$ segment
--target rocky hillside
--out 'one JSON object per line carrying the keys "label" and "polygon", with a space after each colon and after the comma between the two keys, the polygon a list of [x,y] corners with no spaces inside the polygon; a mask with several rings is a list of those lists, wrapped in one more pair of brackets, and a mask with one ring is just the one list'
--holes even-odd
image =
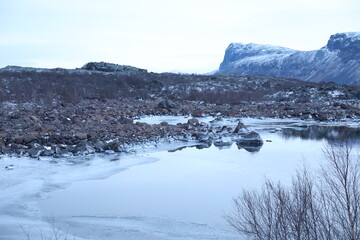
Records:
{"label": "rocky hillside", "polygon": [[360,32],[351,32],[347,33],[339,33],[331,36],[326,46],[320,49],[311,51],[300,51],[287,48],[268,45],[234,43],[230,44],[225,53],[224,59],[217,73],[220,74],[238,74],[261,75],[275,76],[289,78],[294,78],[307,81],[316,82],[329,82],[331,81],[342,84],[355,85],[360,85]]}
{"label": "rocky hillside", "polygon": [[[320,88],[319,84],[290,79],[275,77],[240,75],[189,75],[166,73],[151,73],[135,67],[112,64],[102,63],[88,63],[84,67],[76,69],[48,69],[13,67],[0,68],[0,102],[15,102],[19,103],[36,102],[48,105],[61,102],[77,103],[83,100],[97,100],[130,98],[141,99],[170,99],[176,101],[201,101],[218,104],[235,104],[245,101],[260,101],[280,98],[290,100],[304,98],[300,101],[311,101],[317,98],[317,94],[310,97],[297,94],[305,88],[314,89]],[[359,89],[337,85],[332,85],[331,90],[334,94],[321,91],[329,99],[357,99],[360,95]]]}

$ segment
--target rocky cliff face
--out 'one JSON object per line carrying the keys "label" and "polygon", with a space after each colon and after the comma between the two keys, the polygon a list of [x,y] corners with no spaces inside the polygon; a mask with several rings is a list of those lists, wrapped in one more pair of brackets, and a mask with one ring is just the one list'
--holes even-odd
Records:
{"label": "rocky cliff face", "polygon": [[220,66],[218,73],[261,75],[267,75],[291,78],[296,78],[302,80],[316,82],[327,82],[332,81],[338,83],[360,85],[360,32],[350,32],[348,33],[339,33],[331,36],[326,46],[320,49],[311,51],[301,51],[280,47],[268,45],[232,43],[226,50],[224,59]]}

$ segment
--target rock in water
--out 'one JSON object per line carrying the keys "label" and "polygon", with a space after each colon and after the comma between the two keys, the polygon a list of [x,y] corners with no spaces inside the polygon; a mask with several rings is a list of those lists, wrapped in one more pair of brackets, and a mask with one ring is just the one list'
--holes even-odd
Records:
{"label": "rock in water", "polygon": [[239,122],[236,127],[234,131],[233,132],[233,133],[237,133],[244,134],[249,132],[249,131],[245,125],[246,124],[244,124],[240,122]]}
{"label": "rock in water", "polygon": [[86,155],[95,153],[95,149],[87,143],[86,142],[82,142],[75,146],[75,147],[72,152],[75,156],[82,155]]}
{"label": "rock in water", "polygon": [[251,131],[251,132],[247,134],[237,141],[237,145],[240,146],[245,147],[249,146],[253,146],[258,147],[256,146],[261,146],[263,145],[263,141],[259,134],[253,131]]}

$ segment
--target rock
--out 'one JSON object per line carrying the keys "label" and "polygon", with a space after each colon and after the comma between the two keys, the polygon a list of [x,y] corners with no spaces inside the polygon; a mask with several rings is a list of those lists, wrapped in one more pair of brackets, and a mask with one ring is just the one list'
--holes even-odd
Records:
{"label": "rock", "polygon": [[8,116],[10,119],[20,119],[21,118],[21,114],[18,112],[10,112]]}
{"label": "rock", "polygon": [[54,150],[55,154],[53,156],[54,158],[58,158],[69,157],[73,156],[73,154],[70,147],[65,145],[61,147],[57,145],[52,148]]}
{"label": "rock", "polygon": [[206,143],[211,142],[211,140],[209,134],[203,133],[196,133],[193,135],[197,141]]}
{"label": "rock", "polygon": [[221,117],[218,117],[214,118],[214,119],[209,122],[211,123],[215,123],[224,121],[223,120],[223,118]]}
{"label": "rock", "polygon": [[327,48],[331,51],[337,52],[339,57],[346,63],[347,63],[352,60],[356,59],[360,59],[360,33],[358,32],[351,32],[353,33],[347,32],[349,33],[338,33],[331,36],[327,44]]}
{"label": "rock", "polygon": [[105,143],[103,147],[103,150],[111,150],[115,152],[122,152],[124,150],[122,145],[118,142],[108,142],[110,143]]}
{"label": "rock", "polygon": [[251,132],[242,137],[241,139],[237,140],[237,145],[243,148],[245,147],[254,146],[261,146],[263,145],[263,141],[258,133],[251,131]]}
{"label": "rock", "polygon": [[223,125],[219,131],[221,133],[230,133],[232,130],[232,128],[228,126],[224,125],[224,127]]}
{"label": "rock", "polygon": [[233,132],[233,133],[237,133],[244,134],[249,132],[249,131],[245,125],[246,124],[244,124],[240,122],[239,122],[235,128]]}
{"label": "rock", "polygon": [[40,156],[53,156],[55,153],[56,152],[52,149],[43,149],[45,150],[41,152]]}
{"label": "rock", "polygon": [[194,117],[205,117],[206,115],[206,113],[202,110],[195,110],[192,115]]}
{"label": "rock", "polygon": [[134,120],[133,122],[133,119],[124,117],[120,117],[117,121],[121,124],[133,124]]}
{"label": "rock", "polygon": [[75,136],[77,138],[80,140],[86,140],[88,137],[89,136],[85,133],[76,133]]}
{"label": "rock", "polygon": [[37,122],[41,122],[41,120],[35,116],[33,115],[29,116],[29,118],[33,121]]}
{"label": "rock", "polygon": [[5,154],[11,154],[12,152],[13,151],[5,146],[0,146],[0,153]]}
{"label": "rock", "polygon": [[97,140],[93,145],[93,146],[96,151],[97,152],[101,152],[105,151],[105,143],[103,141]]}
{"label": "rock", "polygon": [[199,150],[211,147],[212,143],[213,142],[203,142],[203,143],[196,145],[196,149],[201,149]]}
{"label": "rock", "polygon": [[23,150],[28,149],[28,147],[24,145],[20,144],[12,143],[10,145],[10,149],[13,151]]}
{"label": "rock", "polygon": [[165,127],[169,126],[169,123],[164,121],[160,123],[160,126]]}
{"label": "rock", "polygon": [[317,114],[315,117],[316,120],[321,121],[327,121],[328,119],[328,117],[324,114]]}
{"label": "rock", "polygon": [[23,136],[15,136],[14,141],[14,143],[18,144],[22,144],[24,141],[24,140]]}
{"label": "rock", "polygon": [[29,135],[25,135],[23,138],[24,145],[25,144],[29,144],[37,140],[38,139],[37,136],[30,134]]}
{"label": "rock", "polygon": [[174,101],[167,99],[162,100],[161,102],[159,102],[157,106],[158,108],[170,110],[176,108],[176,103]]}
{"label": "rock", "polygon": [[187,122],[188,125],[195,126],[199,125],[199,120],[195,118],[191,118],[193,119],[189,119]]}
{"label": "rock", "polygon": [[45,149],[42,147],[34,147],[36,148],[32,148],[28,151],[29,157],[34,158],[38,158],[40,155],[41,157],[41,155]]}
{"label": "rock", "polygon": [[172,153],[178,151],[180,151],[187,148],[192,147],[190,146],[182,146],[180,147],[176,147],[178,148],[168,150],[168,152]]}
{"label": "rock", "polygon": [[101,62],[90,62],[86,64],[80,69],[93,71],[110,72],[120,73],[131,74],[145,73],[148,71],[147,70],[134,67],[125,65],[120,65],[111,63]]}
{"label": "rock", "polygon": [[93,154],[95,153],[95,149],[87,143],[86,142],[82,142],[78,144],[77,144],[72,151],[72,152],[74,156],[85,155]]}
{"label": "rock", "polygon": [[14,169],[14,165],[12,164],[5,166],[5,169],[8,170],[13,170]]}
{"label": "rock", "polygon": [[0,139],[4,139],[7,138],[7,134],[2,132],[0,132]]}

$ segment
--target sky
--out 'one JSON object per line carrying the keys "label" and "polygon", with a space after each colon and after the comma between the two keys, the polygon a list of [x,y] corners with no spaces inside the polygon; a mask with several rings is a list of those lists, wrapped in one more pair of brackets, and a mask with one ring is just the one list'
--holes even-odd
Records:
{"label": "sky", "polygon": [[52,68],[58,67],[67,68],[78,68],[91,61],[102,61],[142,68],[157,72],[207,73],[218,69],[228,45],[233,42],[271,44],[302,50],[313,50],[325,46],[330,35],[340,32],[349,32],[360,31],[360,0],[204,0],[57,0],[0,0],[0,67],[11,65]]}

